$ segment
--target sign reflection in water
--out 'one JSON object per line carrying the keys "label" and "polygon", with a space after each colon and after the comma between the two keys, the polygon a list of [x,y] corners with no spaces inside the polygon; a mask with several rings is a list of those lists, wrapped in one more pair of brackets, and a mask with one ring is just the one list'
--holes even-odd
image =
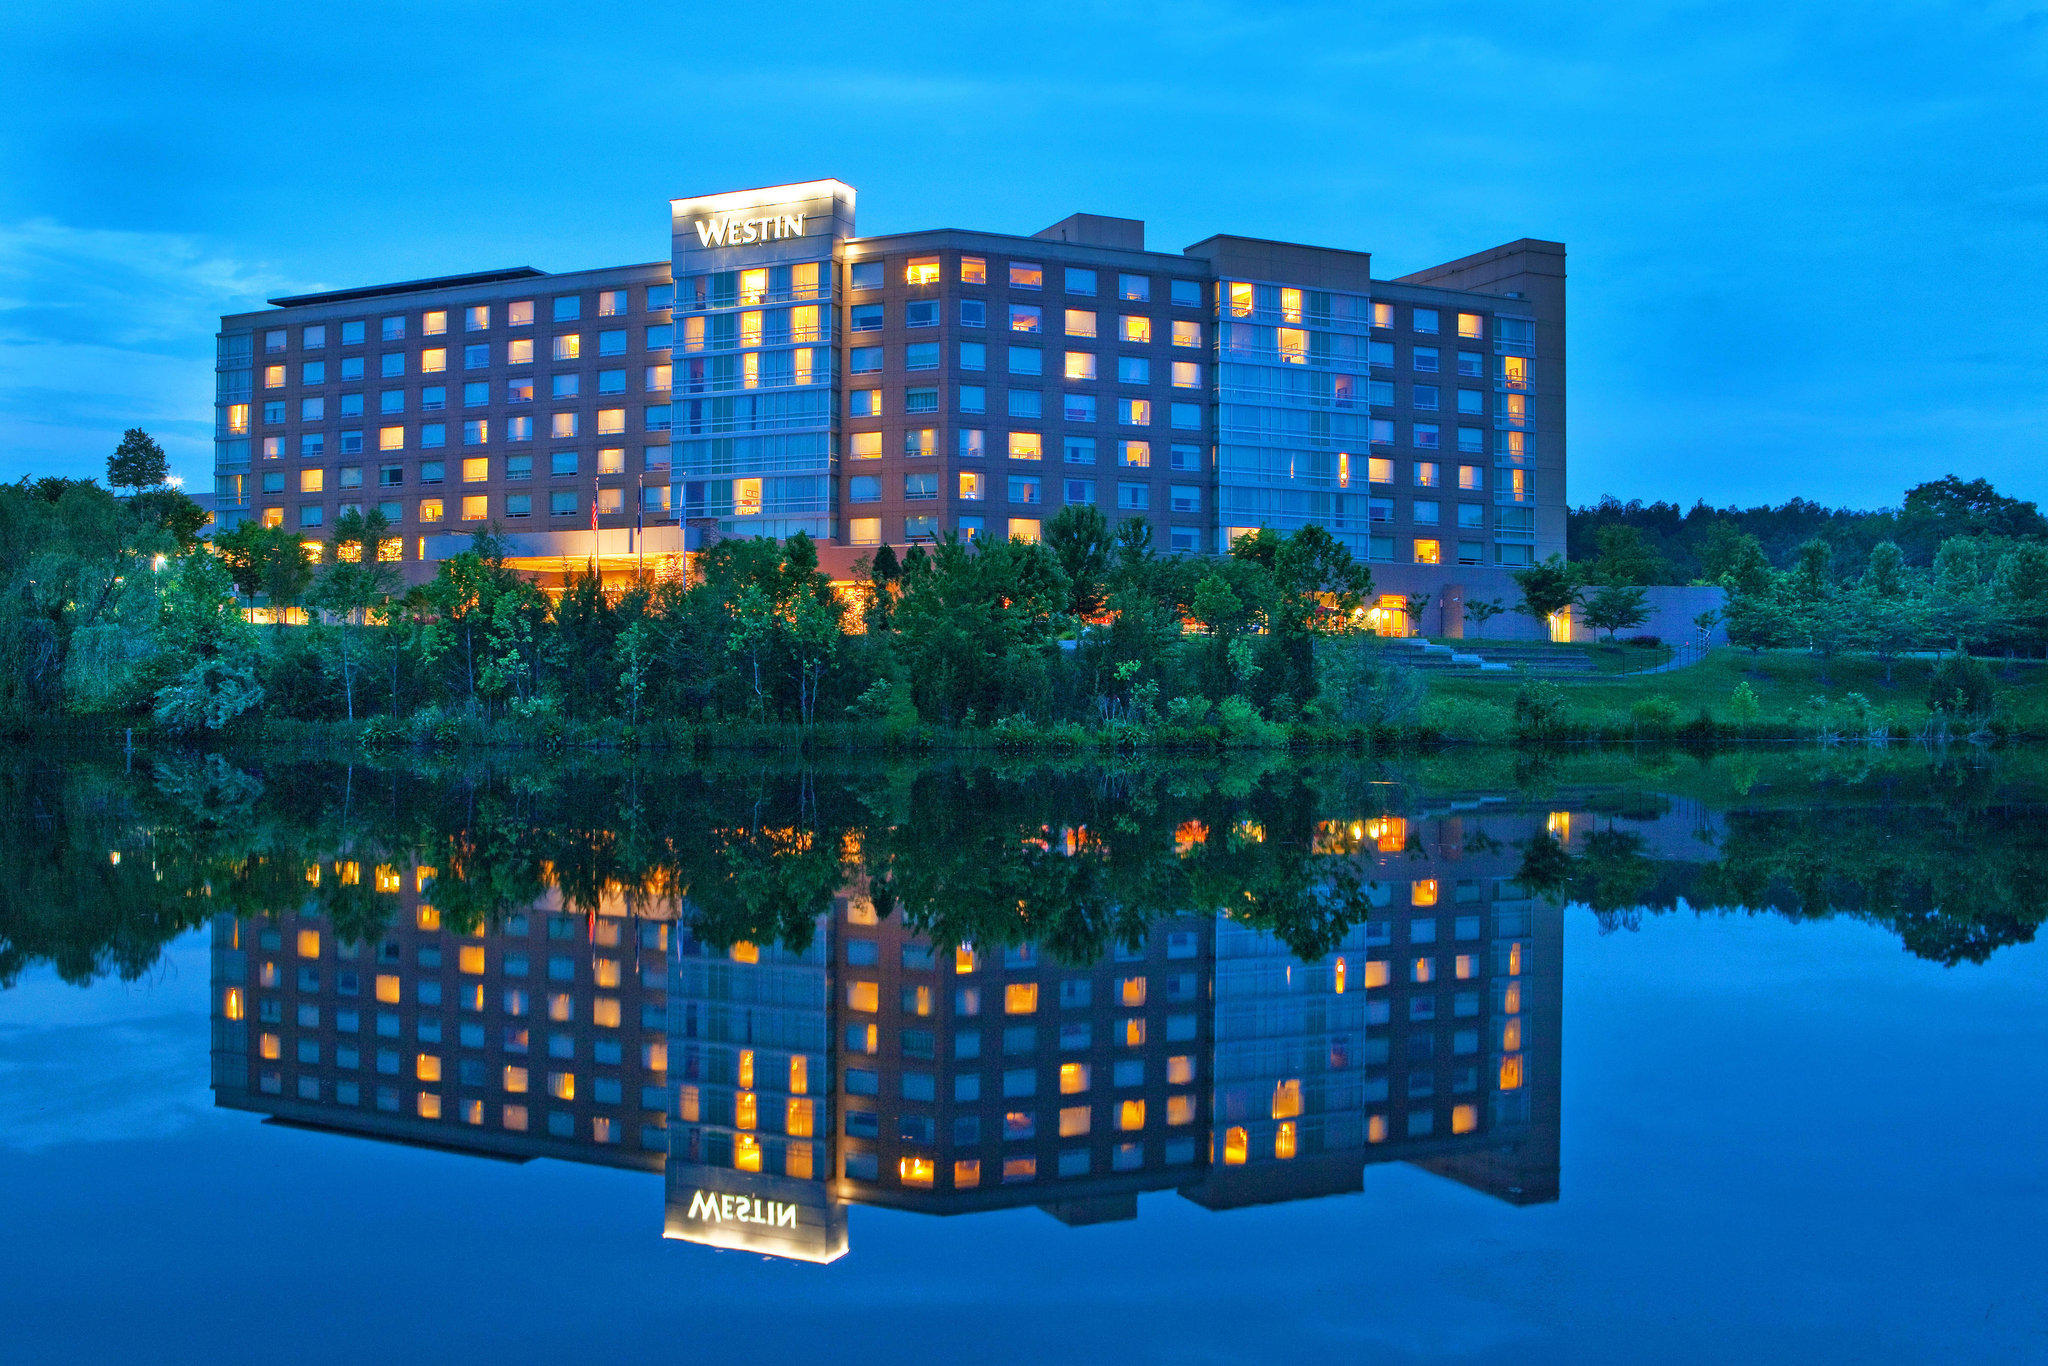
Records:
{"label": "sign reflection in water", "polygon": [[[1369,879],[1370,912],[1315,961],[1221,915],[1156,919],[1141,940],[1088,965],[1062,964],[1038,946],[937,945],[876,910],[854,862],[807,945],[707,944],[691,934],[688,903],[617,901],[575,914],[551,896],[478,936],[447,933],[427,898],[434,870],[323,865],[321,876],[369,877],[402,895],[403,915],[374,944],[342,945],[318,915],[214,921],[213,1085],[217,1103],[290,1123],[504,1157],[550,1156],[665,1173],[667,1237],[827,1262],[848,1250],[847,1205],[869,1204],[946,1214],[1032,1204],[1072,1225],[1135,1217],[1140,1192],[1169,1189],[1214,1210],[1360,1190],[1366,1164],[1400,1159],[1517,1205],[1556,1200],[1559,1184],[1562,911],[1516,884],[1521,842],[1546,830],[1570,841],[1570,814],[1499,805],[1462,813],[1321,822],[1312,835],[1319,853],[1356,862]],[[1687,839],[1684,816],[1636,824],[1652,838]],[[1072,853],[1086,832],[1048,831],[1052,849]]]}

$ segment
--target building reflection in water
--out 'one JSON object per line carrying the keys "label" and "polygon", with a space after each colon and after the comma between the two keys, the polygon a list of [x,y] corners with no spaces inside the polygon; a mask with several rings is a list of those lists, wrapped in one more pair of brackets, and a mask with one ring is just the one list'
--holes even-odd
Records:
{"label": "building reflection in water", "polygon": [[[287,1123],[518,1160],[546,1156],[663,1172],[667,1237],[824,1262],[847,1251],[850,1203],[949,1214],[1031,1204],[1072,1225],[1134,1217],[1140,1192],[1167,1189],[1215,1210],[1361,1190],[1367,1163],[1402,1160],[1518,1205],[1555,1200],[1559,1189],[1562,911],[1516,885],[1520,842],[1546,827],[1569,838],[1569,815],[1500,807],[1460,814],[1322,823],[1317,852],[1356,858],[1370,881],[1371,912],[1321,958],[1304,962],[1273,936],[1216,915],[1169,917],[1088,967],[1063,964],[1037,946],[936,945],[877,912],[853,871],[803,947],[700,942],[675,904],[619,899],[582,914],[545,900],[481,935],[449,933],[423,896],[434,870],[325,864],[316,876],[371,879],[405,908],[373,945],[344,945],[317,915],[215,921],[212,1080],[217,1103]],[[1046,832],[1050,846],[1070,852],[1084,831]]]}

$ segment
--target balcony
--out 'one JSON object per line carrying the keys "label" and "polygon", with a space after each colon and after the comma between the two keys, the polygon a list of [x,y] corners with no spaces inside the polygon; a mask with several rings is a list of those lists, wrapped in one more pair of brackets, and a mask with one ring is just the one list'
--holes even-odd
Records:
{"label": "balcony", "polygon": [[1526,506],[1533,507],[1536,501],[1536,497],[1533,491],[1526,488],[1519,492],[1510,488],[1495,487],[1493,502],[1498,506]]}

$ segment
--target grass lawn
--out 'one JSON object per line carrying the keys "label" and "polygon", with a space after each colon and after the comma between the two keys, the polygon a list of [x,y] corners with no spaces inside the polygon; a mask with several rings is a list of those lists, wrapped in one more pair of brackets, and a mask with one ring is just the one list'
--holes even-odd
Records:
{"label": "grass lawn", "polygon": [[[1696,664],[1659,674],[1618,678],[1612,672],[1583,677],[1559,676],[1553,679],[1573,711],[1624,718],[1636,701],[1659,695],[1669,698],[1687,719],[1703,712],[1723,721],[1730,719],[1730,699],[1739,683],[1748,682],[1760,703],[1760,722],[1782,722],[1817,695],[1836,701],[1860,692],[1893,726],[1915,731],[1928,716],[1928,680],[1935,661],[1924,657],[1896,660],[1888,683],[1884,664],[1872,658],[1842,656],[1826,662],[1800,651],[1751,652],[1723,647]],[[2023,733],[2048,734],[2048,667],[2041,663],[1992,661],[1998,718]],[[1430,678],[1432,697],[1509,704],[1526,675],[1461,673]],[[1650,656],[1654,651],[1623,648],[1624,656]],[[1600,649],[1585,645],[1559,648]]]}

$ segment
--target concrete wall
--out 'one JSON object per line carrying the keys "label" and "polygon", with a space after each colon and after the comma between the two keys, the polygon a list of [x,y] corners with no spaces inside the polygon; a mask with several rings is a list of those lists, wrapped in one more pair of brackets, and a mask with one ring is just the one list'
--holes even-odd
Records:
{"label": "concrete wall", "polygon": [[[1699,634],[1693,618],[1709,610],[1725,613],[1726,591],[1718,586],[1656,586],[1645,589],[1645,605],[1650,614],[1641,626],[1617,633],[1621,639],[1637,636],[1655,637],[1667,645],[1680,647],[1692,644]],[[1575,642],[1599,640],[1603,635],[1584,624],[1582,609],[1574,609],[1572,638]],[[1727,644],[1725,621],[1716,623],[1706,642],[1710,646]]]}

